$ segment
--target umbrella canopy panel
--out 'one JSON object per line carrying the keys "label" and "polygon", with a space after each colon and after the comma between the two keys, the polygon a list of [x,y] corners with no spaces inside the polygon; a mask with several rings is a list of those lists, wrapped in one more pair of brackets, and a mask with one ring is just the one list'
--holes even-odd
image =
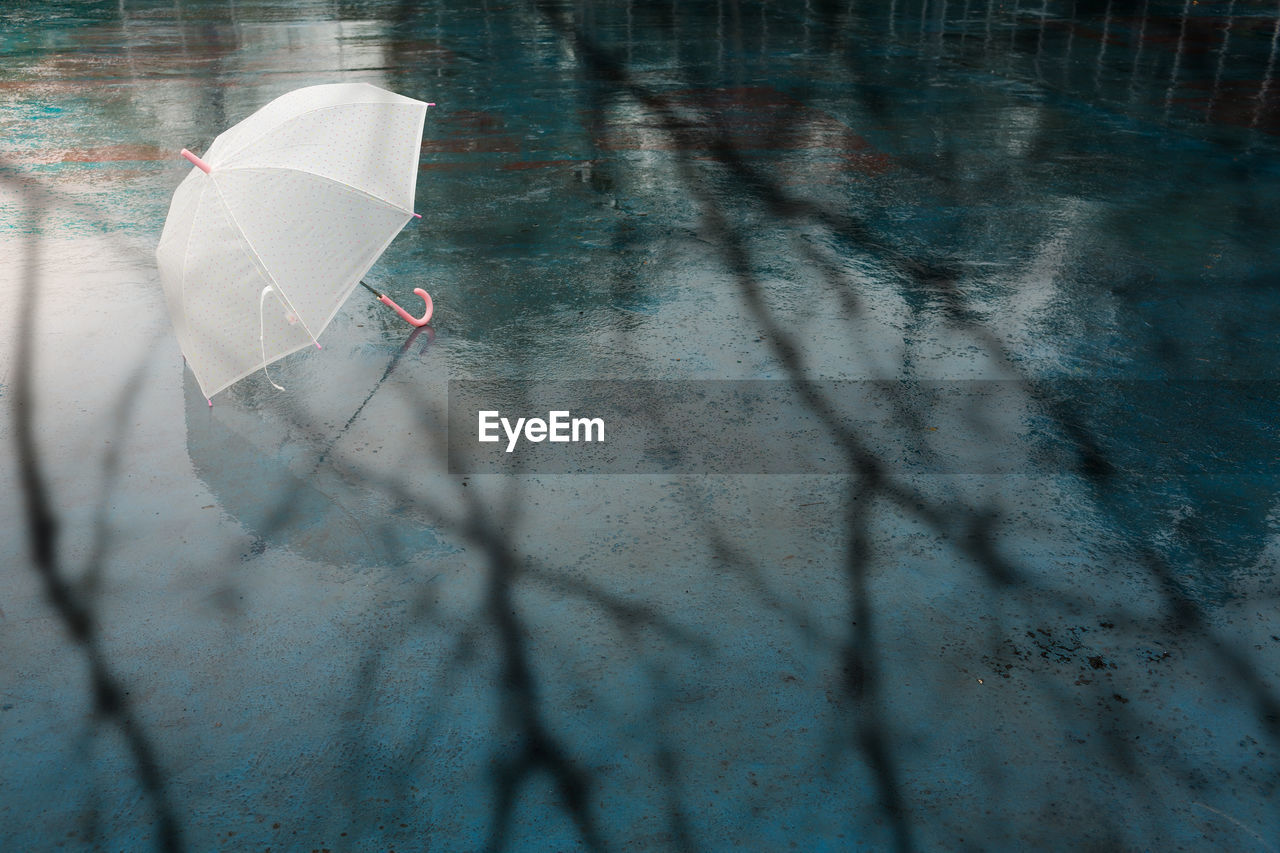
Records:
{"label": "umbrella canopy panel", "polygon": [[307,87],[280,97],[218,137],[205,157],[209,172],[194,167],[175,193],[156,256],[178,340],[206,397],[268,364],[313,342],[382,252],[411,216],[426,104],[361,83]]}

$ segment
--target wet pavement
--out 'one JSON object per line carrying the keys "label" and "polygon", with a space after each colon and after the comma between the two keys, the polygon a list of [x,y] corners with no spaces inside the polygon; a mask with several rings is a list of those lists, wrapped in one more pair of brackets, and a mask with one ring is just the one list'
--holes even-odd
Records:
{"label": "wet pavement", "polygon": [[[1280,629],[1275,619],[1278,264],[1280,6],[1248,2],[1023,2],[502,4],[359,2],[122,2],[19,4],[0,18],[0,532],[0,832],[13,848],[368,849],[763,849],[1112,847],[1267,850],[1280,835],[1275,799]],[[284,91],[331,81],[364,81],[428,102],[416,210],[366,279],[406,305],[419,285],[436,299],[432,326],[416,333],[360,290],[323,333],[324,350],[297,353],[256,374],[206,403],[185,367],[165,309],[153,254],[173,191],[191,167],[180,158]],[[640,379],[691,394],[699,381],[887,380],[894,390],[882,410],[816,385],[813,419],[839,447],[832,473],[747,474],[689,468],[678,451],[717,427],[740,457],[771,445],[744,418],[671,421],[639,474],[471,473],[451,468],[445,431],[451,380],[607,380],[620,411],[654,409]],[[961,447],[993,452],[997,468],[947,465]]]}

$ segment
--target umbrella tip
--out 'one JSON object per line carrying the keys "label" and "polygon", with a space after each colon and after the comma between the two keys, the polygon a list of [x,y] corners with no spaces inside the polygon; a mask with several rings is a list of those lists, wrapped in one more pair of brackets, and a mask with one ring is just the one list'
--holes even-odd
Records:
{"label": "umbrella tip", "polygon": [[194,165],[199,168],[207,174],[211,173],[211,168],[208,163],[188,150],[183,148],[180,153]]}
{"label": "umbrella tip", "polygon": [[208,406],[211,407],[213,406],[211,399],[212,398],[206,398],[208,403]]}

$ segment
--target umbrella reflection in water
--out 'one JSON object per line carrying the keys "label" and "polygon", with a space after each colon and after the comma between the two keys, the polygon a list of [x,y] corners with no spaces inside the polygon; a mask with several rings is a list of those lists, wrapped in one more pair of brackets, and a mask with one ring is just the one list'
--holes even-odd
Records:
{"label": "umbrella reflection in water", "polygon": [[[187,448],[195,473],[208,487],[223,510],[255,536],[254,552],[279,546],[307,559],[334,566],[399,566],[420,557],[454,552],[456,548],[441,540],[432,526],[376,489],[342,473],[339,466],[329,464],[340,443],[407,354],[425,355],[434,336],[430,328],[415,329],[359,404],[336,430],[320,436],[302,426],[288,395],[272,394],[265,382],[241,382],[226,391],[226,402],[210,409],[190,370],[184,372]],[[325,403],[338,405],[335,399],[326,397]]]}

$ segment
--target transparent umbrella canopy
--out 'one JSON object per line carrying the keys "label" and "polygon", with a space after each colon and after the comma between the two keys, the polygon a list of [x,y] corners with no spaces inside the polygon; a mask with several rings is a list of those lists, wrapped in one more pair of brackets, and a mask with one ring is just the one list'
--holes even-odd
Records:
{"label": "transparent umbrella canopy", "polygon": [[[175,192],[157,251],[158,268],[177,339],[204,396],[208,399],[240,379],[293,352],[312,345],[357,285],[414,213],[413,208],[423,125],[428,104],[362,83],[310,86],[282,95],[218,136],[202,158],[183,150],[194,166]],[[380,295],[381,299],[408,319],[408,314]]]}

